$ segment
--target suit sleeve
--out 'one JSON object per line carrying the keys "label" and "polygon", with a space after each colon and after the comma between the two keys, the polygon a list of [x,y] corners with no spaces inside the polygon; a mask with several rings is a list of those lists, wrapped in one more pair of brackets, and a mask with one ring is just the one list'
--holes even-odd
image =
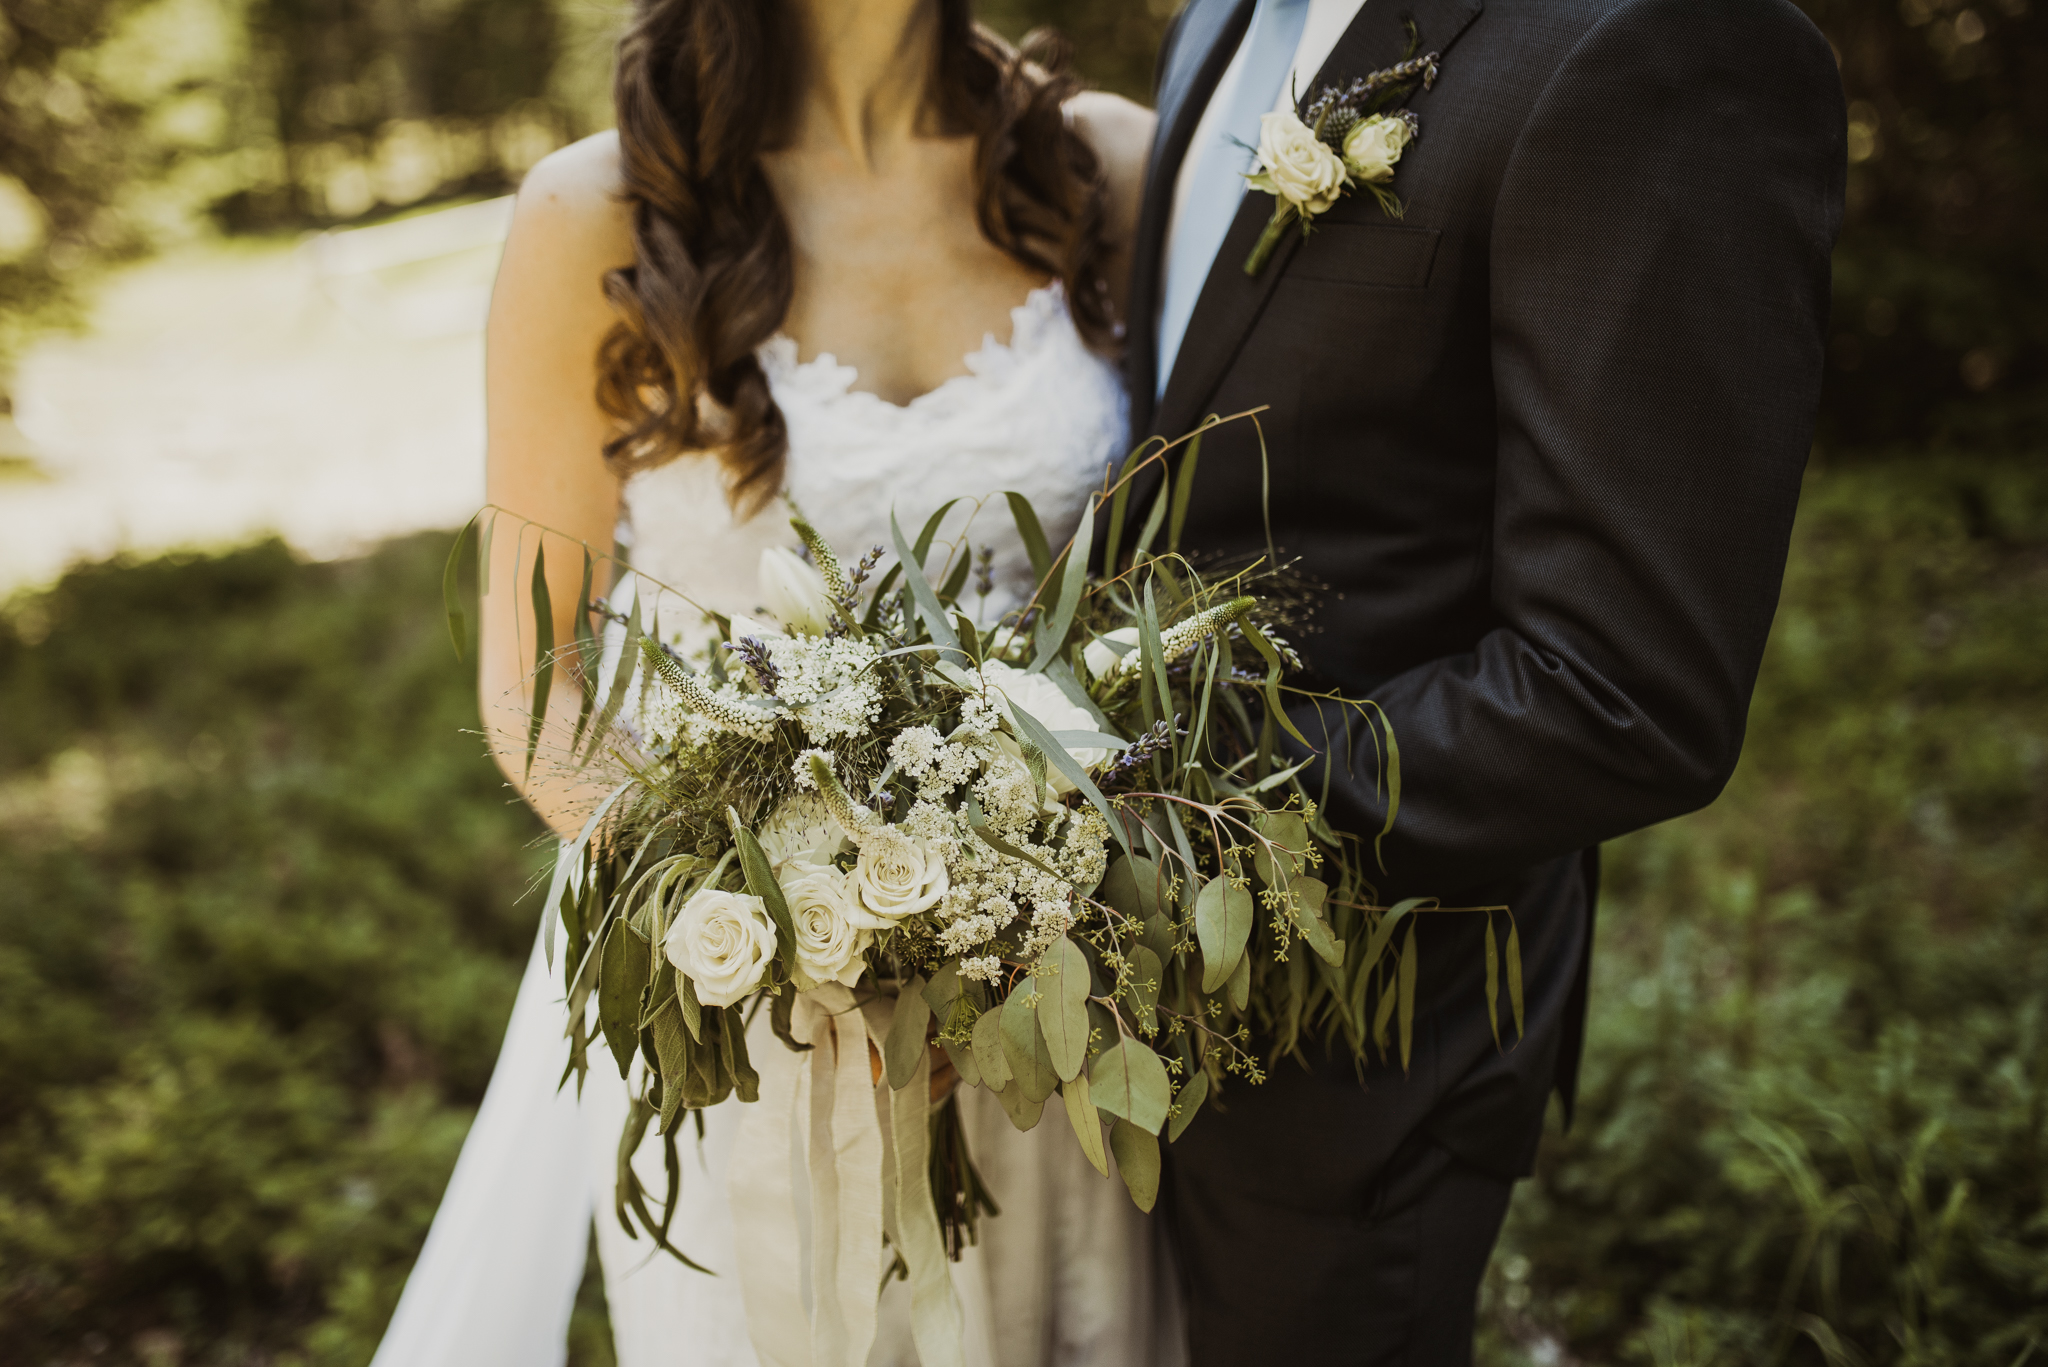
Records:
{"label": "suit sleeve", "polygon": [[[1398,736],[1406,791],[1384,853],[1392,890],[1447,894],[1507,879],[1535,864],[1707,804],[1726,785],[1740,750],[1748,704],[1776,600],[1820,389],[1833,242],[1839,228],[1844,180],[1844,111],[1838,74],[1827,42],[1784,0],[1634,0],[1588,31],[1531,108],[1499,184],[1490,248],[1491,351],[1498,437],[1490,593],[1497,625],[1471,652],[1413,668],[1374,689]],[[1330,817],[1353,830],[1376,831],[1384,815],[1372,745],[1359,740]],[[1311,706],[1292,713],[1313,742],[1322,726]]]}

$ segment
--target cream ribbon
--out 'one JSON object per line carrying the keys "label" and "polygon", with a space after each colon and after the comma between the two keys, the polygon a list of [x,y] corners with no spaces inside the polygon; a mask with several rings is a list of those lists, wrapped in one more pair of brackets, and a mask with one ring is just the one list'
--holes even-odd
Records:
{"label": "cream ribbon", "polygon": [[[799,1054],[768,1033],[748,1048],[761,1079],[760,1101],[746,1108],[726,1181],[734,1225],[740,1285],[751,1338],[764,1367],[863,1367],[874,1339],[884,1267],[883,1235],[909,1269],[913,1338],[923,1367],[965,1367],[963,1314],[953,1287],[928,1180],[930,1060],[923,1052],[915,1075],[900,1091],[873,1084],[867,1042],[880,1049],[894,1012],[895,998],[878,997],[859,1004],[845,987],[829,984],[798,997],[791,1034],[813,1048]],[[795,1190],[794,1124],[803,1116],[811,1218],[809,1277],[805,1278]]]}

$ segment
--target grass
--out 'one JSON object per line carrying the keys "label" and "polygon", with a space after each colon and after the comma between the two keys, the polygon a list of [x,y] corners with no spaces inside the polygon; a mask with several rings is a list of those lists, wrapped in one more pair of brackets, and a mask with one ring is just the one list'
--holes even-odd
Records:
{"label": "grass", "polygon": [[[436,591],[447,537],[425,535],[344,564],[302,564],[280,545],[85,567],[0,614],[0,1362],[362,1364],[374,1348],[484,1087],[537,913],[516,898],[541,861],[535,822],[508,798],[478,740],[468,670],[451,656]],[[1741,772],[1715,807],[1610,846],[1585,1094],[1577,1127],[1547,1143],[1538,1179],[1521,1189],[1485,1289],[1481,1360],[1493,1367],[1549,1362],[2011,1364],[2048,1348],[2048,1049],[2043,1048],[2048,909],[2048,475],[2023,465],[1930,457],[1824,470],[1811,478]],[[593,1281],[572,1332],[572,1362],[606,1364],[611,1351]]]}

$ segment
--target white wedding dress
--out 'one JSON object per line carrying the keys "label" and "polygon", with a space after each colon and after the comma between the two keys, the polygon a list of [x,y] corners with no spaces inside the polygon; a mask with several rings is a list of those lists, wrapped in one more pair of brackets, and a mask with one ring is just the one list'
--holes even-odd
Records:
{"label": "white wedding dress", "polygon": [[[593,1212],[620,1367],[751,1367],[764,1361],[749,1337],[725,1176],[743,1116],[736,1100],[708,1110],[702,1144],[685,1131],[682,1195],[671,1239],[716,1276],[691,1271],[618,1226],[612,1196],[626,1088],[599,1044],[581,1102],[555,1088],[565,1060],[559,973],[547,971],[537,944],[483,1105],[374,1367],[558,1367]],[[1029,593],[1033,574],[1001,493],[1016,490],[1031,499],[1053,544],[1066,540],[1125,439],[1125,397],[1114,368],[1084,347],[1056,283],[1013,310],[1010,340],[988,337],[961,374],[901,407],[854,387],[859,376],[827,354],[800,363],[793,340],[777,336],[760,355],[788,429],[787,494],[846,559],[891,543],[891,511],[911,540],[940,505],[959,498],[934,546],[932,568],[963,539],[993,550],[990,593],[977,605],[988,621]],[[1186,1359],[1163,1241],[1116,1181],[1090,1167],[1057,1106],[1028,1134],[1016,1131],[984,1088],[960,1096],[972,1156],[1002,1211],[950,1272],[966,1325],[965,1360],[972,1367],[1175,1367]],[[671,640],[691,645],[705,638],[703,611],[756,611],[756,566],[763,547],[797,545],[780,505],[735,524],[711,463],[687,458],[639,475],[628,484],[621,541],[636,569],[641,617]],[[915,1365],[904,1283],[887,1284],[870,1365]],[[649,1190],[664,1190],[657,1140],[635,1157]],[[754,1051],[784,1047],[762,1028],[749,1035]],[[801,1136],[791,1134],[792,1166],[803,1164]]]}

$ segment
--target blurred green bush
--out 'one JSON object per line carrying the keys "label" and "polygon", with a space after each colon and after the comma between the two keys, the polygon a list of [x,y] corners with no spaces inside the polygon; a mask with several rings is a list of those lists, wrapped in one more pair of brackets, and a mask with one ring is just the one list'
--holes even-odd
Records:
{"label": "blurred green bush", "polygon": [[1539,1175],[1520,1192],[1488,1283],[1488,1363],[1632,1362],[1682,1367],[1783,1363],[2009,1366],[2048,1349],[2048,650],[2048,472],[2010,462],[1935,457],[1815,471],[1808,481],[1782,606],[1762,672],[1740,771],[1713,808],[1608,846],[1586,1081],[1575,1128],[1547,1143]]}
{"label": "blurred green bush", "polygon": [[468,669],[453,658],[435,590],[447,536],[398,541],[352,564],[303,565],[275,541],[226,554],[84,566],[0,618],[0,1066],[0,1361],[363,1363],[374,1348],[489,1076],[538,912],[519,896],[541,859],[537,824],[506,792],[481,743]]}

